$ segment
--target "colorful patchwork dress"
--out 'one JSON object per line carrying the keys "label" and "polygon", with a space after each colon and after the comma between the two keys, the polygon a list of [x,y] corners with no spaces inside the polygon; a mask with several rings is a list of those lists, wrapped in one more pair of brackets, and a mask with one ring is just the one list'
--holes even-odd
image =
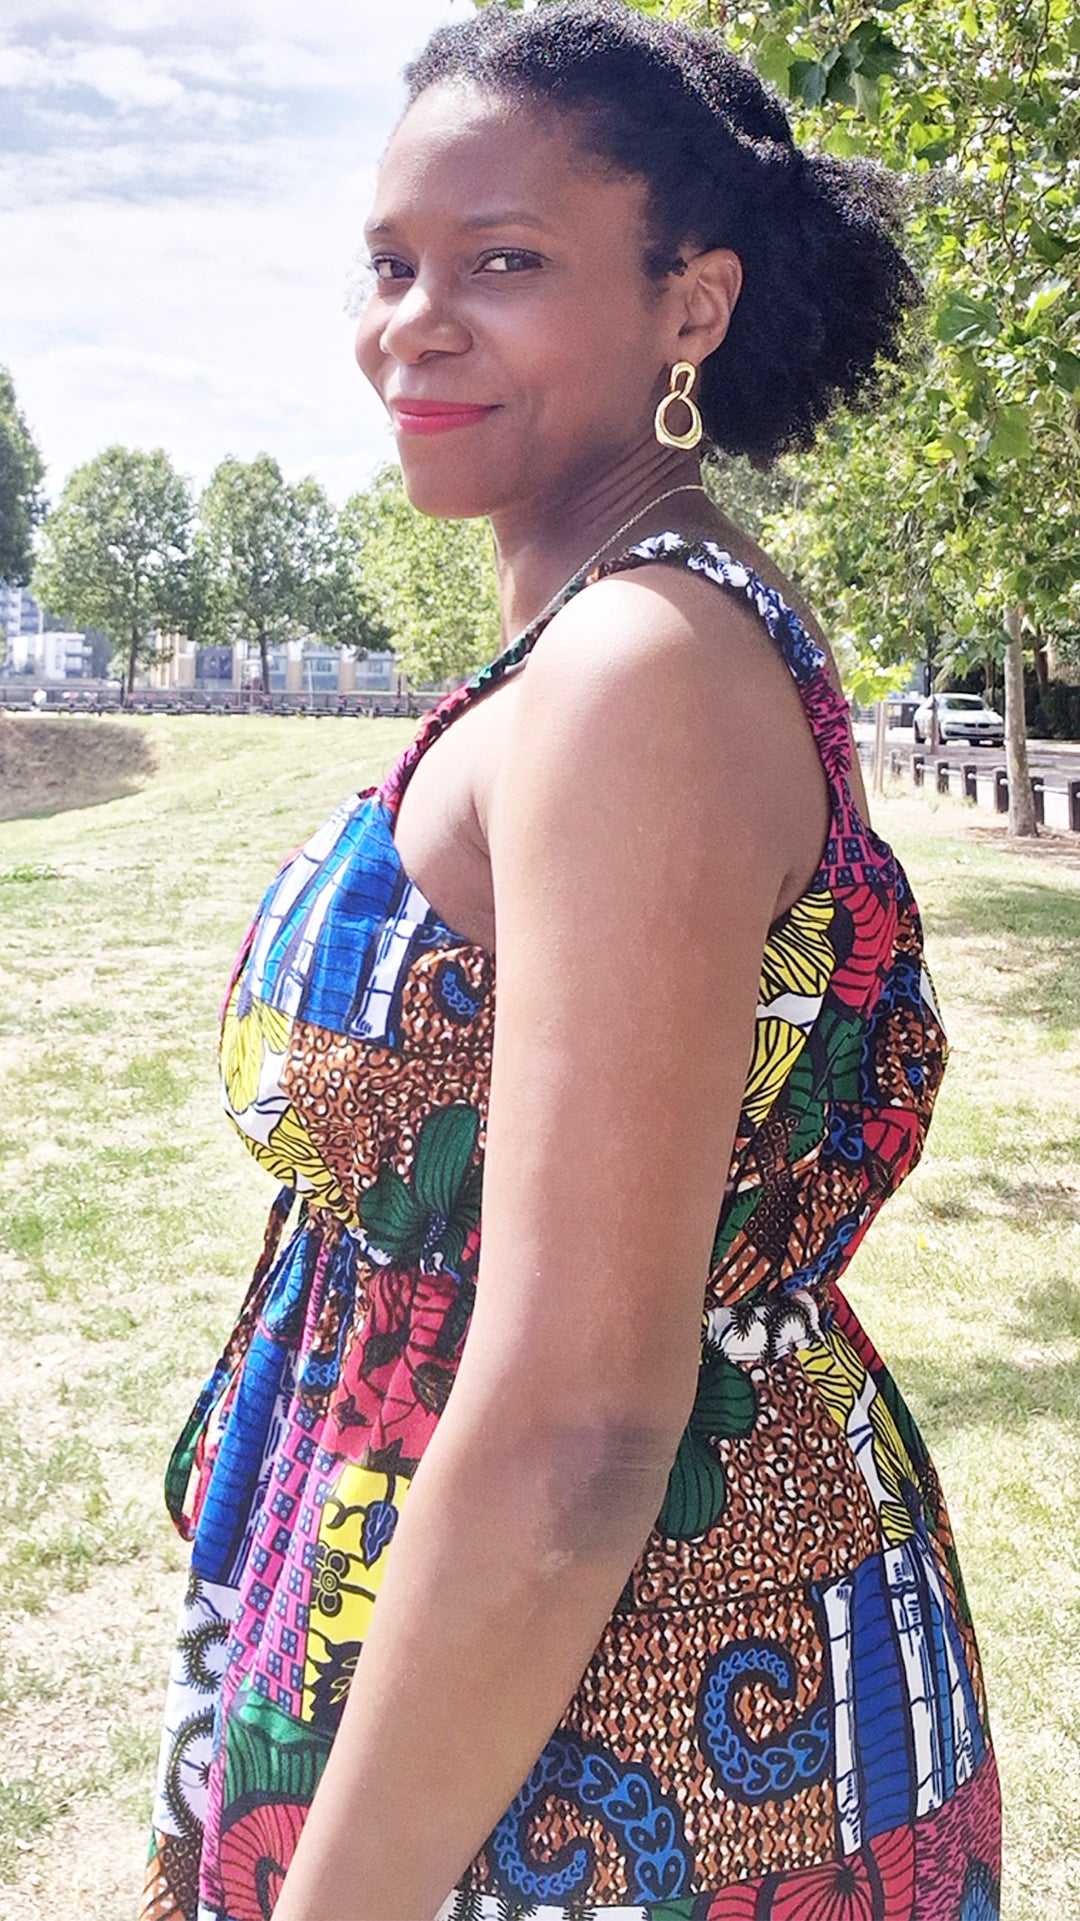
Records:
{"label": "colorful patchwork dress", "polygon": [[[568,1708],[509,1806],[442,1909],[438,1921],[580,1921],[993,1921],[998,1913],[1000,1807],[978,1656],[941,1488],[915,1421],[838,1285],[869,1221],[919,1158],[946,1055],[910,886],[889,848],[864,825],[852,803],[847,717],[810,635],[778,595],[717,547],[666,535],[647,540],[567,588],[648,561],[688,567],[755,608],[795,679],[829,781],[830,836],[810,888],[772,927],[763,956],[755,1043],[730,1168],[717,1170],[718,1224],[704,1294],[699,1387],[659,1515]],[[270,1915],[341,1714],[412,1480],[451,1391],[476,1289],[495,995],[494,957],[446,925],[401,867],[393,836],[397,806],[420,757],[454,719],[527,657],[542,621],[434,709],[383,785],[349,799],[271,884],[243,948],[224,1012],[221,1055],[226,1110],[280,1188],[260,1262],[236,1327],[179,1440],[166,1477],[169,1509],[194,1550],[169,1685],[143,1921],[261,1921]]]}

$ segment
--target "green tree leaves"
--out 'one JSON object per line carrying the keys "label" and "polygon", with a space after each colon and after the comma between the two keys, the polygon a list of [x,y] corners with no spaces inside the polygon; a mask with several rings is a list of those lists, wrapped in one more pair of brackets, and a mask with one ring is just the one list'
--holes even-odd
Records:
{"label": "green tree leaves", "polygon": [[[160,449],[150,454],[113,446],[72,475],[46,529],[34,579],[39,596],[61,617],[103,630],[124,656],[129,693],[137,666],[156,659],[159,631],[182,631],[196,641],[245,642],[259,650],[264,691],[269,691],[269,647],[314,635],[361,653],[391,643],[414,683],[462,677],[498,651],[499,616],[491,537],[487,522],[432,521],[411,508],[397,468],[384,468],[366,492],[353,497],[339,516],[314,478],[287,483],[276,460],[265,453],[246,463],[230,457],[219,463],[196,508],[191,490]],[[0,455],[4,389],[0,379]]]}
{"label": "green tree leaves", "polygon": [[138,664],[155,656],[158,631],[183,628],[188,611],[193,545],[194,502],[187,482],[175,471],[163,449],[143,453],[114,445],[73,472],[45,529],[34,581],[37,596],[56,613],[81,625],[100,628],[124,655],[128,696]]}
{"label": "green tree leaves", "polygon": [[[765,537],[827,615],[848,658],[956,660],[964,652],[998,657],[1036,635],[1068,637],[1080,624],[1080,92],[1075,79],[1080,36],[1069,0],[1018,9],[1007,0],[906,0],[865,10],[813,3],[726,9],[725,37],[789,97],[799,137],[836,154],[868,156],[907,173],[913,186],[911,240],[927,289],[927,323],[909,365],[891,383],[875,416],[856,425],[840,420],[808,459],[790,465],[798,500],[767,523]],[[1011,825],[1034,829],[1019,813],[1028,791],[1022,709],[1007,702]],[[1006,686],[1022,688],[1018,666]]]}
{"label": "green tree leaves", "polygon": [[[867,688],[883,665],[920,655],[941,662],[966,646],[1001,655],[1008,608],[1021,609],[1019,631],[1067,640],[1080,626],[1080,97],[1076,74],[1080,29],[1071,0],[1018,8],[1008,0],[770,0],[768,7],[689,0],[631,0],[647,13],[719,29],[725,43],[786,98],[797,136],[813,149],[882,162],[906,175],[911,185],[911,247],[927,287],[926,319],[906,365],[891,379],[871,417],[836,421],[811,454],[786,465],[787,495],[762,517],[760,532],[829,621],[848,672]],[[1010,740],[1020,739],[1022,715],[1011,715]],[[1027,787],[1017,759],[1011,790]]]}
{"label": "green tree leaves", "polygon": [[32,535],[43,514],[42,482],[44,477],[44,463],[17,403],[13,381],[7,369],[0,365],[0,580],[23,584],[29,579],[32,563]]}
{"label": "green tree leaves", "polygon": [[991,345],[1001,333],[1001,319],[990,302],[977,299],[971,294],[959,289],[949,294],[935,315],[933,327],[936,338],[945,344],[958,346]]}
{"label": "green tree leaves", "polygon": [[33,579],[40,599],[65,620],[103,630],[123,656],[129,696],[137,666],[156,660],[160,632],[181,631],[198,642],[243,640],[260,648],[264,690],[269,688],[268,646],[315,633],[360,652],[386,643],[387,631],[373,616],[339,532],[338,518],[321,487],[310,477],[289,485],[275,460],[265,453],[246,464],[230,457],[220,463],[196,508],[192,490],[161,449],[148,453],[115,446],[74,472],[47,522]]}
{"label": "green tree leaves", "polygon": [[862,19],[851,32],[818,50],[800,38],[793,47],[787,36],[775,33],[768,35],[768,70],[758,68],[771,83],[807,108],[819,108],[827,102],[855,109],[868,119],[876,121],[880,108],[880,82],[887,75],[896,73],[904,63],[904,53],[883,28],[871,19]]}
{"label": "green tree leaves", "polygon": [[499,650],[499,614],[491,535],[486,521],[438,521],[419,514],[409,503],[398,468],[385,467],[366,492],[353,496],[342,512],[342,542],[356,591],[392,634],[401,664],[414,683],[463,678]]}
{"label": "green tree leaves", "polygon": [[269,646],[311,632],[333,611],[337,556],[335,519],[328,499],[311,476],[294,485],[286,484],[277,461],[265,453],[246,464],[229,456],[218,465],[200,502],[208,565],[208,625],[223,638],[248,641],[259,648],[264,692],[269,692]]}

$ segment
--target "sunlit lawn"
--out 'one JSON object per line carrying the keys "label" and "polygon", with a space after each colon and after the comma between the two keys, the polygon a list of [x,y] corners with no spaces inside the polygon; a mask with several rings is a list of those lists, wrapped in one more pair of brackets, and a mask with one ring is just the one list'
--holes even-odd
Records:
{"label": "sunlit lawn", "polygon": [[[219,1116],[212,1065],[216,1003],[248,914],[279,859],[350,790],[380,776],[411,728],[401,722],[189,718],[117,723],[147,730],[159,752],[159,771],[142,792],[64,815],[0,824],[0,1056],[5,1092],[0,1112],[0,1338],[4,1359],[0,1430],[0,1913],[9,1921],[117,1921],[130,1915],[140,1874],[167,1649],[185,1558],[163,1515],[159,1490],[165,1453],[229,1324],[256,1252],[271,1190]],[[1080,1910],[1080,1453],[1080,886],[1076,872],[976,843],[956,806],[884,802],[878,825],[899,843],[924,907],[933,969],[953,1040],[953,1059],[924,1163],[857,1259],[850,1291],[909,1395],[943,1473],[981,1636],[1008,1800],[1007,1921],[1063,1921]]]}

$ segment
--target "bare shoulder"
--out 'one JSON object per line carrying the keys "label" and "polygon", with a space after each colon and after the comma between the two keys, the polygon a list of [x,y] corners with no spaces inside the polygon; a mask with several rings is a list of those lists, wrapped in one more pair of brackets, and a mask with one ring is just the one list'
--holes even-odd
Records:
{"label": "bare shoulder", "polygon": [[746,603],[685,569],[659,562],[605,578],[580,593],[552,619],[534,647],[519,689],[520,725],[551,726],[610,741],[620,728],[645,723],[658,745],[667,738],[693,778],[696,750],[732,762],[751,756],[790,692],[790,675],[755,611]]}
{"label": "bare shoulder", "polygon": [[553,618],[533,648],[518,690],[505,769],[520,796],[522,784],[559,780],[569,819],[594,809],[606,817],[648,817],[660,840],[662,823],[672,811],[681,821],[688,858],[695,836],[712,851],[721,840],[731,857],[766,863],[780,895],[803,874],[813,874],[827,822],[820,764],[791,675],[776,644],[749,603],[683,568],[660,562],[608,577],[581,592]]}
{"label": "bare shoulder", "polygon": [[659,561],[605,577],[576,595],[552,618],[533,650],[533,661],[547,661],[550,672],[556,672],[569,650],[587,674],[615,672],[623,683],[631,681],[643,667],[662,664],[703,675],[739,663],[749,665],[756,654],[765,666],[776,652],[755,610],[736,593],[723,591],[715,582],[682,566]]}

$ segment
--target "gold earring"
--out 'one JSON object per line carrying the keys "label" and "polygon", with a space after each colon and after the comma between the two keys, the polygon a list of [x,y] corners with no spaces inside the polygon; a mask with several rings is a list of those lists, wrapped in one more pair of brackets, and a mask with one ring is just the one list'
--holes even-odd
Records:
{"label": "gold earring", "polygon": [[[654,422],[655,437],[660,444],[679,449],[693,449],[702,438],[703,426],[701,413],[690,395],[697,377],[697,369],[691,362],[679,361],[671,369],[669,392],[660,401],[655,411]],[[666,417],[668,406],[675,400],[683,402],[690,415],[690,427],[682,433],[674,433],[668,427]]]}

